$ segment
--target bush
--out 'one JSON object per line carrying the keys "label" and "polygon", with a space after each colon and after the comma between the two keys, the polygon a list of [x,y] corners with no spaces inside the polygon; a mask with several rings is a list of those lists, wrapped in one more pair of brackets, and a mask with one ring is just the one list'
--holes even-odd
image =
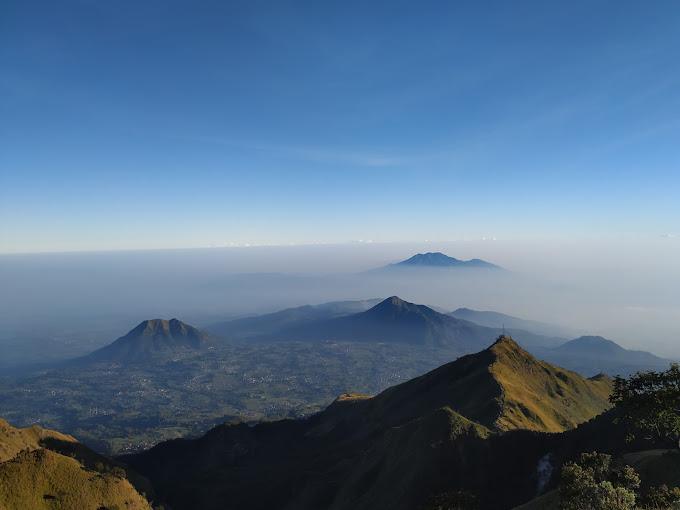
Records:
{"label": "bush", "polygon": [[639,488],[640,482],[639,477],[631,467],[627,466],[611,468],[611,456],[594,452],[590,454],[583,452],[578,462],[570,462],[563,465],[561,483],[559,487],[560,503],[560,508],[564,510],[626,510],[635,508],[635,489]]}
{"label": "bush", "polygon": [[111,474],[116,477],[122,479],[126,478],[126,472],[121,468],[116,466],[111,470]]}
{"label": "bush", "polygon": [[676,487],[670,490],[666,485],[660,485],[662,486],[650,488],[641,500],[643,507],[648,508],[677,508],[680,504],[680,488]]}

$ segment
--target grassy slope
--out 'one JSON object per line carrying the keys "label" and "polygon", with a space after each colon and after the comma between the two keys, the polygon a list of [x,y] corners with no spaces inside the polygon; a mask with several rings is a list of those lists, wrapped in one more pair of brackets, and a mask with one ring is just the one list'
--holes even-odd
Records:
{"label": "grassy slope", "polygon": [[605,376],[588,380],[577,374],[537,360],[508,337],[502,337],[493,346],[481,352],[460,358],[413,380],[390,388],[373,398],[359,398],[355,395],[341,397],[322,413],[318,433],[327,432],[344,420],[357,431],[367,425],[376,429],[397,425],[424,415],[439,407],[449,407],[468,419],[499,431],[523,429],[547,432],[560,432],[571,429],[610,408],[608,397],[612,389],[612,380]]}
{"label": "grassy slope", "polygon": [[53,439],[67,443],[74,442],[78,442],[73,437],[58,432],[45,429],[35,426],[22,429],[16,429],[3,419],[0,419],[0,462],[4,462],[11,459],[17,455],[20,451],[25,450],[31,451],[42,448],[40,442],[49,439]]}
{"label": "grassy slope", "polygon": [[10,460],[0,464],[0,507],[10,509],[30,508],[35,510],[46,509],[96,509],[116,505],[120,508],[133,509],[150,509],[149,504],[132,486],[127,480],[118,478],[108,473],[99,473],[87,470],[76,460],[45,449],[40,449],[22,453]]}
{"label": "grassy slope", "polygon": [[513,340],[505,339],[495,343],[490,349],[496,358],[490,370],[494,377],[502,387],[502,409],[496,427],[502,430],[522,428],[532,430],[551,432],[562,432],[590,419],[610,407],[608,398],[612,390],[612,380],[605,375],[588,380],[575,373],[535,359],[523,350]]}
{"label": "grassy slope", "polygon": [[[108,473],[98,473],[92,470],[98,462],[108,471],[116,467],[127,469],[124,464],[110,460],[84,446],[71,436],[36,426],[19,429],[12,427],[6,420],[0,419],[0,508],[97,508],[109,501],[120,501],[123,506],[127,500],[129,505],[120,508],[150,508],[145,500],[127,480],[121,480]],[[140,490],[152,495],[153,490],[147,480],[135,473],[128,472],[129,480]],[[104,502],[96,506],[88,505],[93,500]],[[32,496],[27,498],[29,493],[40,497],[33,502]],[[42,499],[45,494],[56,498]]]}

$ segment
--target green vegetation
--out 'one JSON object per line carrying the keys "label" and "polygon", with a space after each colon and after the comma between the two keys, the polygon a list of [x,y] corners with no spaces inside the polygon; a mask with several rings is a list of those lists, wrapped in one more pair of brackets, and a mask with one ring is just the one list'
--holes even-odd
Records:
{"label": "green vegetation", "polygon": [[622,412],[622,418],[629,420],[637,428],[649,433],[649,438],[669,442],[680,448],[680,368],[677,363],[672,363],[667,371],[657,372],[653,371],[639,372],[628,379],[617,376],[614,381],[614,390],[610,399]]}
{"label": "green vegetation", "polygon": [[629,466],[611,466],[611,455],[594,453],[582,453],[579,461],[566,463],[562,469],[562,477],[559,490],[560,502],[560,509],[567,510],[627,510],[635,508],[635,491],[640,485],[640,479],[636,472]]}
{"label": "green vegetation", "polygon": [[[603,454],[584,454],[588,460],[565,464],[563,472],[563,481],[559,491],[553,490],[516,508],[516,510],[554,510],[558,508],[574,508],[578,501],[585,506],[577,507],[591,509],[610,508],[596,505],[603,505],[607,495],[612,493],[609,487],[595,487],[595,479],[609,481],[615,488],[622,478],[634,481],[636,473],[641,482],[638,489],[635,489],[635,506],[614,506],[613,508],[631,508],[651,510],[680,510],[680,453],[676,450],[649,450],[626,454],[615,462]],[[562,506],[560,497],[564,491],[572,494],[573,498]],[[599,493],[600,498],[599,502],[586,501],[589,495],[594,496]],[[565,470],[567,481],[570,487],[565,487]],[[632,490],[626,488],[629,497]]]}

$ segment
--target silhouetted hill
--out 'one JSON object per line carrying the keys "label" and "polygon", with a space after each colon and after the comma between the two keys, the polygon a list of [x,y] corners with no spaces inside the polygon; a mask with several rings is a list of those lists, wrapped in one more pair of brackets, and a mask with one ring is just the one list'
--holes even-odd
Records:
{"label": "silhouetted hill", "polygon": [[655,370],[662,370],[667,369],[672,360],[658,357],[646,351],[630,350],[624,348],[612,341],[599,336],[583,336],[552,349],[537,349],[535,354],[541,358],[561,365],[587,375],[603,372],[612,375],[620,375],[627,376],[638,371]]}
{"label": "silhouetted hill", "polygon": [[626,352],[624,348],[612,341],[599,336],[583,336],[565,343],[554,350],[565,353],[574,353],[592,355],[620,356]]}
{"label": "silhouetted hill", "polygon": [[429,252],[424,254],[417,254],[410,258],[399,263],[391,264],[385,267],[399,268],[404,267],[425,267],[448,268],[475,268],[500,269],[499,266],[489,263],[480,259],[473,259],[465,261],[448,256],[439,252]]}
{"label": "silhouetted hill", "polygon": [[217,335],[237,340],[264,335],[272,335],[284,328],[288,328],[314,321],[330,319],[365,311],[381,301],[378,299],[357,301],[339,301],[326,303],[314,306],[310,305],[282,310],[277,312],[217,323],[204,329]]}
{"label": "silhouetted hill", "polygon": [[549,337],[555,337],[550,344],[556,346],[566,342],[569,339],[574,337],[579,332],[575,329],[569,328],[537,321],[524,319],[492,311],[478,311],[465,308],[460,308],[448,314],[453,317],[469,321],[486,327],[501,328],[505,327],[507,332],[512,333],[516,330],[522,330]]}
{"label": "silhouetted hill", "polygon": [[176,319],[166,320],[158,319],[144,321],[127,334],[108,345],[82,358],[78,358],[75,362],[82,363],[101,361],[110,361],[129,362],[144,361],[158,354],[184,353],[209,347],[213,341],[212,336]]}
{"label": "silhouetted hill", "polygon": [[394,296],[383,301],[364,312],[326,320],[314,321],[283,328],[268,335],[259,336],[258,340],[334,341],[408,343],[414,345],[449,347],[454,348],[461,353],[476,352],[488,345],[490,333],[487,329],[469,322],[453,318],[435,311],[425,306],[412,304]]}
{"label": "silhouetted hill", "polygon": [[[264,423],[251,427],[235,422],[221,425],[197,440],[178,440],[165,442],[144,453],[124,458],[151,479],[176,510],[188,508],[282,508],[350,510],[375,508],[416,509],[429,494],[465,487],[478,492],[485,508],[509,508],[530,498],[536,493],[536,481],[531,477],[538,461],[554,443],[549,443],[557,434],[541,434],[537,431],[560,431],[570,429],[607,408],[611,381],[606,376],[591,380],[536,360],[507,337],[500,337],[490,348],[457,360],[417,378],[387,390],[374,397],[347,395],[340,397],[324,411],[304,421],[284,421]],[[372,313],[382,316],[429,312],[392,298]]]}

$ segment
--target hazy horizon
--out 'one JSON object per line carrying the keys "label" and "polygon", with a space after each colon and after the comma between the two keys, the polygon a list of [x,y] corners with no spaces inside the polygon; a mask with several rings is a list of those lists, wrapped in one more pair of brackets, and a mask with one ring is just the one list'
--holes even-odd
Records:
{"label": "hazy horizon", "polygon": [[[176,317],[199,328],[220,320],[276,311],[285,308],[333,301],[384,298],[394,295],[411,302],[453,310],[462,307],[505,314],[557,324],[611,339],[625,347],[651,351],[657,355],[680,358],[680,345],[674,335],[680,303],[680,238],[658,238],[641,243],[600,240],[550,242],[522,241],[470,241],[439,243],[389,243],[138,251],[69,253],[0,256],[4,342],[24,337],[61,336],[76,343],[87,337],[89,343],[79,346],[83,351],[109,343],[146,319]],[[362,272],[427,252],[439,251],[462,260],[479,258],[506,268],[508,272],[461,271],[403,276],[368,276]]]}

